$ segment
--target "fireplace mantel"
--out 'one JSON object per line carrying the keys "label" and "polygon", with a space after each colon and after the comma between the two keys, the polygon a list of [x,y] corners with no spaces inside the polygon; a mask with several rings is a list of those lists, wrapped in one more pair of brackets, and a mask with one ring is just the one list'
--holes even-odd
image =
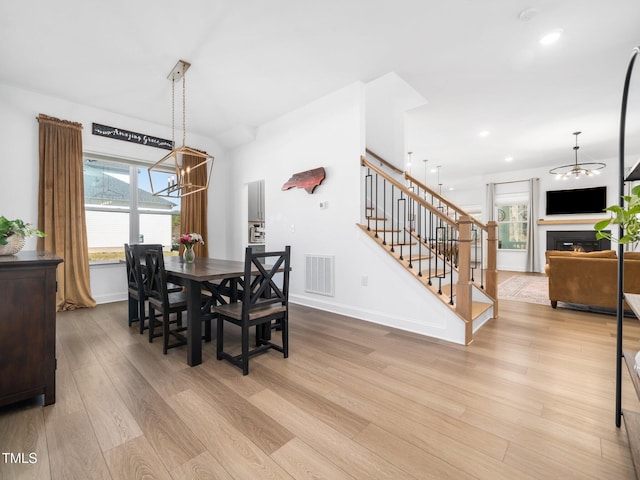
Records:
{"label": "fireplace mantel", "polygon": [[598,222],[607,218],[608,217],[599,217],[601,218],[575,219],[553,219],[549,220],[543,219],[539,219],[537,222],[538,225],[551,225],[574,224],[594,224]]}

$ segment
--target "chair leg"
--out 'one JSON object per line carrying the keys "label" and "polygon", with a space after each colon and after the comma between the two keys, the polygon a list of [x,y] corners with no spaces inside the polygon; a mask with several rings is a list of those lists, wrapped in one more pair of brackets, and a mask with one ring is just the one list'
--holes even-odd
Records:
{"label": "chair leg", "polygon": [[288,312],[285,312],[285,316],[280,321],[282,340],[283,352],[284,358],[288,358],[288,335],[289,331],[288,326]]}
{"label": "chair leg", "polygon": [[[152,343],[154,338],[156,314],[154,308],[153,308],[150,303],[149,308],[148,328],[149,332],[149,343]],[[141,320],[142,323],[145,320]]]}
{"label": "chair leg", "polygon": [[250,334],[249,329],[248,322],[243,322],[241,329],[242,329],[241,336],[242,354],[241,352],[243,376],[249,374],[249,338]]}
{"label": "chair leg", "polygon": [[219,316],[217,319],[216,346],[216,356],[217,360],[221,360],[223,358],[221,354],[223,351],[223,325],[224,321],[222,317]]}
{"label": "chair leg", "polygon": [[211,319],[206,319],[204,322],[204,341],[208,343],[209,342],[211,342],[211,337],[212,339],[211,332]]}
{"label": "chair leg", "polygon": [[163,316],[163,354],[167,354],[169,342],[170,331],[169,318],[169,313],[164,311]]}
{"label": "chair leg", "polygon": [[128,298],[128,324],[130,328],[135,321],[136,321],[136,316],[137,306],[138,302],[133,297],[129,295]]}
{"label": "chair leg", "polygon": [[139,330],[139,334],[143,334],[145,327],[145,302],[142,298],[138,303],[138,308]]}

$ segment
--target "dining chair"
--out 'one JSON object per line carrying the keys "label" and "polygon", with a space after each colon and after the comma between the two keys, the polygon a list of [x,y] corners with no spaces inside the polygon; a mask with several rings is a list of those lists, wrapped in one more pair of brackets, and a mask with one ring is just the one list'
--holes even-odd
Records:
{"label": "dining chair", "polygon": [[[139,333],[143,334],[148,327],[146,310],[146,306],[148,298],[148,290],[146,270],[144,263],[145,259],[146,250],[151,247],[163,249],[161,244],[126,244],[124,245],[128,285],[128,291],[129,311],[128,318],[130,328],[134,322],[139,322]],[[168,284],[168,292],[177,292],[182,291],[182,287],[178,285]]]}
{"label": "dining chair", "polygon": [[146,316],[146,310],[145,305],[147,297],[144,279],[144,274],[139,261],[134,253],[134,248],[128,244],[124,244],[126,267],[128,286],[128,324],[130,328],[134,322],[138,322],[142,319],[140,326],[140,333],[143,333],[144,323]]}
{"label": "dining chair", "polygon": [[[167,354],[168,349],[187,344],[187,340],[183,332],[187,330],[187,326],[182,323],[182,312],[187,311],[187,292],[182,290],[178,291],[171,291],[167,282],[167,274],[165,269],[162,245],[150,246],[145,250],[149,309],[149,342],[151,343],[155,337],[163,336],[163,353]],[[211,315],[205,315],[203,319],[205,323],[205,340],[210,340],[211,326],[210,328]],[[157,334],[158,318],[157,311],[161,316],[162,333]],[[202,295],[201,300],[203,306],[211,303],[210,297]],[[170,343],[170,337],[175,339],[175,343]],[[169,318],[175,313],[175,319]],[[176,325],[172,330],[171,325]]]}
{"label": "dining chair", "polygon": [[[249,374],[249,357],[269,349],[274,349],[282,353],[284,358],[288,358],[288,306],[290,255],[290,246],[286,246],[284,251],[264,252],[254,252],[251,247],[246,247],[244,273],[242,281],[243,289],[240,297],[242,302],[213,306],[213,312],[217,317],[216,356],[218,360],[225,359],[242,369],[244,375]],[[223,330],[225,320],[241,328],[241,354],[233,355],[224,350],[224,334]],[[271,337],[274,326],[281,332],[281,345],[273,343]],[[250,350],[249,339],[251,327],[256,327],[255,347]],[[276,276],[281,275],[281,284]]]}

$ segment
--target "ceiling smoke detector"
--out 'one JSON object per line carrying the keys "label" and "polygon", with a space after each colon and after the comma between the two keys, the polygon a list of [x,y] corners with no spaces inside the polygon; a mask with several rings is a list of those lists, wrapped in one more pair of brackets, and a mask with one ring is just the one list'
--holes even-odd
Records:
{"label": "ceiling smoke detector", "polygon": [[518,16],[519,20],[524,21],[529,21],[535,17],[539,12],[540,11],[534,8],[525,8],[520,12]]}

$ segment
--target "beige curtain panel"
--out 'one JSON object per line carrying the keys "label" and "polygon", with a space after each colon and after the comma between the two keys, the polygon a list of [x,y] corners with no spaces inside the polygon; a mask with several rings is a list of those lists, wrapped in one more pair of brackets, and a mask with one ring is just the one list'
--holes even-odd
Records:
{"label": "beige curtain panel", "polygon": [[56,301],[58,311],[87,307],[94,307],[96,303],[91,294],[85,215],[82,146],[82,124],[61,120],[41,114],[37,118],[39,125],[39,180],[38,229],[47,233],[46,237],[38,239],[38,249],[49,251],[63,258],[64,262],[58,267],[57,274],[58,287]]}
{"label": "beige curtain panel", "polygon": [[[207,223],[207,199],[208,201],[207,189],[182,197],[181,206],[181,233],[199,233],[204,238],[205,245],[195,245],[194,250],[197,256],[205,257],[209,256],[208,250],[209,242]],[[190,173],[197,176],[193,180],[195,184],[204,185],[207,180],[207,170],[202,168],[197,168]],[[184,155],[182,168],[193,167],[203,159],[188,155]],[[183,253],[184,247],[180,246],[180,254]]]}

